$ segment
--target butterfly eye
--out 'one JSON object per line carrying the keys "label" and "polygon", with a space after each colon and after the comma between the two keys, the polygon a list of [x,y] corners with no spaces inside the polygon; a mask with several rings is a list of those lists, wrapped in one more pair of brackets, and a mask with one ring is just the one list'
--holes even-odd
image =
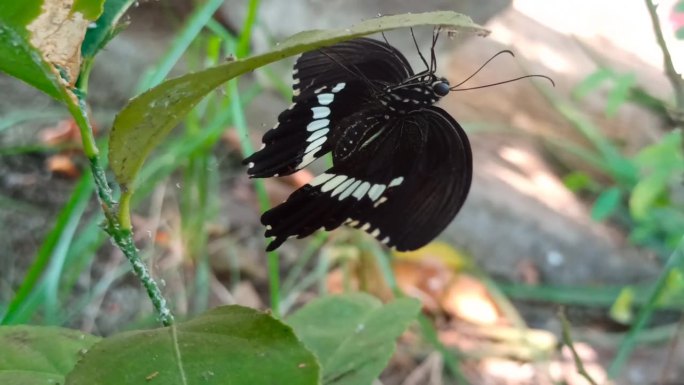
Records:
{"label": "butterfly eye", "polygon": [[442,82],[437,82],[433,84],[433,91],[436,95],[441,96],[445,96],[449,93],[450,89],[449,90],[449,85],[447,82],[441,81]]}

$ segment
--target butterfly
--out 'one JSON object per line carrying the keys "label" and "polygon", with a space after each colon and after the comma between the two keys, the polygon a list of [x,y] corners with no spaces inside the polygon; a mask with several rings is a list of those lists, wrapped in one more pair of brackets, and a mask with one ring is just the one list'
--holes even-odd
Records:
{"label": "butterfly", "polygon": [[433,105],[452,90],[447,79],[435,75],[436,63],[434,48],[437,38],[433,34],[430,64],[418,50],[426,69],[416,74],[403,54],[388,43],[369,38],[358,38],[302,54],[296,61],[293,72],[293,104],[278,116],[278,123],[263,135],[264,148],[243,160],[249,176],[260,178],[288,175],[301,169],[325,154],[332,153],[332,167],[290,195],[286,201],[263,214],[260,221],[266,226],[265,237],[273,237],[266,251],[276,250],[289,237],[303,238],[322,228],[329,231],[343,225],[361,229],[389,247],[404,251],[420,248],[438,236],[458,213],[466,199],[471,184],[473,164],[470,143],[463,129],[445,110]]}

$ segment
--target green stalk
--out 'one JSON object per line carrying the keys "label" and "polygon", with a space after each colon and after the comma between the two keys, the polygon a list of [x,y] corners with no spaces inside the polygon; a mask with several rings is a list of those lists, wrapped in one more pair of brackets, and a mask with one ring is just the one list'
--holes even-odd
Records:
{"label": "green stalk", "polygon": [[684,270],[684,238],[683,236],[678,246],[668,259],[666,264],[660,274],[650,294],[647,301],[638,313],[635,321],[628,333],[622,341],[614,358],[608,370],[608,376],[613,379],[617,377],[622,371],[634,348],[638,340],[639,335],[648,323],[654,311],[658,306],[661,299],[668,288],[668,278],[674,269],[679,269]]}
{"label": "green stalk", "polygon": [[[114,213],[115,202],[112,191],[107,181],[105,172],[87,112],[87,107],[84,98],[85,92],[77,89],[72,92],[62,87],[63,98],[80,131],[84,154],[88,158],[93,176],[98,197],[107,222],[105,230],[113,239],[115,243],[132,265],[134,272],[145,288],[150,298],[161,323],[165,326],[173,325],[173,316],[158,286],[142,261],[134,244],[129,222],[125,228]],[[87,84],[88,72],[81,76],[81,84]]]}
{"label": "green stalk", "polygon": [[[234,124],[240,140],[243,155],[246,156],[254,152],[249,136],[247,125],[239,96],[237,84],[237,80],[233,79],[228,84],[230,98]],[[270,304],[274,317],[280,317],[280,294],[279,257],[277,252],[273,251],[267,253],[269,283],[270,295]],[[259,179],[255,179],[254,184],[260,208],[263,211],[270,209],[270,202],[263,181]]]}

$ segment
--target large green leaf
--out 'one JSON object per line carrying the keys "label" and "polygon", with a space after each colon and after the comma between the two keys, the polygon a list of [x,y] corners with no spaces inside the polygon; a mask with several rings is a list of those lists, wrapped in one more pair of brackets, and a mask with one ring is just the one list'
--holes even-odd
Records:
{"label": "large green leaf", "polygon": [[239,306],[226,306],[211,310],[195,319],[169,327],[151,330],[127,332],[106,339],[92,347],[67,378],[66,385],[97,385],[176,384],[193,385],[230,384],[269,385],[281,383],[291,385],[313,385],[319,382],[319,366],[315,358],[294,335],[291,328],[263,312]]}
{"label": "large green leaf", "polygon": [[31,0],[11,1],[0,1],[0,70],[29,84],[59,100],[64,100],[63,86],[74,83],[77,77],[80,64],[79,49],[89,22],[96,19],[101,11],[103,0],[78,0],[69,11],[64,9],[65,0]]}
{"label": "large green leaf", "polygon": [[294,35],[278,45],[270,52],[245,59],[227,63],[198,72],[185,75],[165,82],[134,98],[116,117],[109,141],[110,148],[109,152],[110,164],[118,181],[125,187],[131,188],[137,174],[148,155],[200,100],[213,90],[230,79],[275,61],[313,49],[361,36],[402,27],[411,27],[423,25],[441,25],[453,30],[483,34],[487,31],[473,23],[468,17],[457,13],[445,11],[387,16],[364,21],[349,29],[339,29],[308,31]]}
{"label": "large green leaf", "polygon": [[65,376],[72,370],[76,363],[82,356],[99,338],[79,331],[55,327],[19,326],[0,327],[0,384],[9,385],[60,384],[64,384]]}
{"label": "large green leaf", "polygon": [[104,10],[101,15],[91,27],[87,31],[81,49],[84,59],[90,59],[116,34],[118,22],[128,8],[133,4],[135,0],[105,0],[104,6]]}
{"label": "large green leaf", "polygon": [[339,385],[369,385],[382,371],[393,353],[396,340],[416,317],[420,309],[420,303],[416,300],[407,298],[399,299],[385,305],[375,298],[365,294],[356,293],[347,295],[326,297],[312,302],[288,318],[287,322],[294,328],[297,334],[310,349],[316,354],[323,369],[323,383]]}

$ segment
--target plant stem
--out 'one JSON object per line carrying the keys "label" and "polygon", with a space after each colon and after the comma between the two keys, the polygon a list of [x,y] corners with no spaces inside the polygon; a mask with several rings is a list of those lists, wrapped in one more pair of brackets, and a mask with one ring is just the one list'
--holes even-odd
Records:
{"label": "plant stem", "polygon": [[[78,90],[71,92],[63,87],[64,99],[69,110],[80,130],[84,153],[89,160],[90,168],[94,178],[97,194],[106,219],[106,226],[105,231],[111,236],[115,243],[130,262],[136,275],[146,289],[161,323],[165,326],[173,325],[174,318],[158,286],[142,261],[134,244],[129,222],[127,227],[123,227],[118,218],[114,213],[115,202],[112,191],[107,181],[105,171],[100,158],[100,153],[95,140],[87,112],[87,108],[84,98],[85,93]],[[86,80],[81,84],[87,84]],[[87,77],[87,73],[82,75]]]}
{"label": "plant stem", "polygon": [[664,67],[665,73],[673,87],[675,95],[675,102],[678,112],[684,113],[684,80],[680,74],[676,70],[673,64],[672,59],[663,35],[660,23],[656,10],[656,6],[652,0],[645,0],[646,5],[652,22],[654,32],[656,36],[657,42],[663,54]]}
{"label": "plant stem", "polygon": [[617,352],[615,357],[608,370],[608,376],[613,379],[622,372],[624,366],[636,345],[638,336],[649,321],[655,309],[659,305],[664,294],[668,288],[668,278],[675,269],[684,269],[684,236],[678,246],[668,259],[666,264],[660,274],[649,296],[647,301],[638,313],[635,321],[628,333],[622,341]]}

